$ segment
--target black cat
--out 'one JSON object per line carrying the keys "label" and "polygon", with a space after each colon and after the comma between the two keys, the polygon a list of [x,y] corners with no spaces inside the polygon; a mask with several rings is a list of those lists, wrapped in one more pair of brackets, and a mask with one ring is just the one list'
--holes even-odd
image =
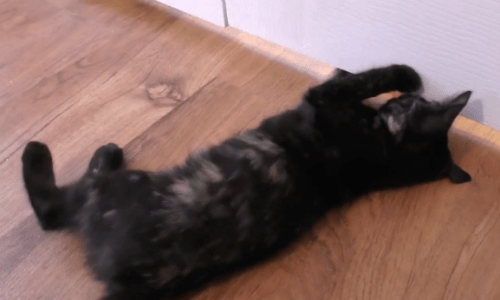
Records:
{"label": "black cat", "polygon": [[158,173],[121,169],[124,164],[122,150],[112,143],[98,149],[91,160],[88,170],[79,181],[62,187],[56,186],[49,148],[38,142],[29,142],[22,157],[25,186],[39,222],[45,230],[72,228],[79,230],[83,236],[88,250],[88,261],[98,278],[107,283],[107,299],[159,299],[176,296],[220,275],[255,262],[272,254],[305,230],[328,209],[371,190],[414,184],[446,177],[457,183],[469,181],[471,177],[451,161],[446,135],[455,118],[466,104],[471,93],[467,92],[445,102],[429,102],[419,96],[407,94],[384,105],[378,110],[363,106],[362,100],[389,91],[413,92],[421,88],[421,78],[412,68],[402,65],[393,65],[356,74],[340,71],[330,80],[309,90],[298,107],[266,120],[256,129],[241,134],[190,158],[181,166]]}

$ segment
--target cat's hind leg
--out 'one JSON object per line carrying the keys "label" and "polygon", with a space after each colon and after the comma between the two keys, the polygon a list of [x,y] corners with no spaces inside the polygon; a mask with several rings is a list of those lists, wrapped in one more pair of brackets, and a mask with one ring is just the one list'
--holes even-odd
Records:
{"label": "cat's hind leg", "polygon": [[[72,219],[85,197],[85,180],[81,180],[69,185],[62,187],[56,187],[51,154],[48,148],[45,144],[38,142],[30,142],[26,147],[22,157],[24,182],[32,206],[41,226],[45,230],[63,229],[73,223]],[[96,150],[90,162],[87,173],[83,178],[109,171],[112,171],[123,167],[123,151],[116,144],[108,144]]]}
{"label": "cat's hind leg", "polygon": [[109,144],[102,146],[96,150],[89,164],[88,171],[89,174],[98,174],[109,171],[113,171],[122,168],[124,164],[123,150],[115,144],[109,142]]}
{"label": "cat's hind leg", "polygon": [[45,144],[38,142],[30,142],[26,146],[22,156],[23,172],[24,183],[29,196],[29,199],[41,226],[45,230],[52,230],[61,228],[65,226],[64,203],[63,191],[56,186],[51,155],[49,149]]}

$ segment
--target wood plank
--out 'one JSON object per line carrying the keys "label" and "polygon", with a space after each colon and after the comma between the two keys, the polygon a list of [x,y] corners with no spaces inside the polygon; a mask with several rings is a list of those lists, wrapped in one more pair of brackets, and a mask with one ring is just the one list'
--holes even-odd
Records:
{"label": "wood plank", "polygon": [[[112,141],[125,146],[126,159],[131,167],[155,170],[181,163],[189,153],[219,142],[237,132],[257,125],[263,118],[295,106],[305,90],[317,82],[317,78],[297,71],[275,60],[280,57],[290,57],[285,49],[269,44],[265,57],[241,42],[250,37],[229,38],[216,30],[199,27],[177,13],[161,10],[133,0],[42,0],[46,5],[37,12],[34,0],[20,1],[4,0],[0,4],[0,34],[8,43],[0,45],[0,52],[13,54],[2,74],[27,81],[25,88],[18,83],[1,92],[0,108],[0,159],[0,284],[0,299],[94,299],[103,293],[103,285],[93,280],[85,264],[84,251],[80,239],[68,233],[43,233],[38,226],[23,189],[20,174],[20,151],[27,140],[38,139],[48,143],[53,151],[58,182],[67,182],[81,174],[94,150],[100,145]],[[446,180],[409,188],[372,193],[351,205],[327,213],[309,233],[274,257],[245,271],[223,278],[187,295],[183,299],[493,299],[500,298],[500,260],[497,254],[500,249],[499,207],[497,200],[500,194],[500,133],[464,118],[459,118],[450,137],[452,151],[457,163],[473,175],[474,182],[462,185],[453,185]],[[45,43],[39,36],[40,48],[33,48],[29,36],[36,33],[53,34]],[[33,68],[16,56],[18,52],[29,53]],[[58,54],[50,53],[51,43],[55,44]],[[58,28],[68,24],[69,35]],[[96,27],[104,30],[100,33],[92,32]]]}
{"label": "wood plank", "polygon": [[[85,167],[86,162],[94,149],[116,136],[115,142],[124,144],[159,117],[170,111],[175,104],[183,100],[214,76],[213,71],[224,67],[218,60],[240,48],[236,43],[231,47],[226,47],[229,40],[197,27],[178,22],[170,26],[171,30],[164,31],[153,43],[137,54],[124,42],[120,44],[113,40],[105,47],[100,49],[78,64],[90,66],[82,69],[80,65],[72,66],[53,76],[49,83],[37,85],[30,93],[12,105],[13,111],[6,111],[4,121],[6,130],[2,132],[4,141],[10,137],[14,139],[13,143],[3,154],[4,161],[10,158],[11,162],[2,168],[8,175],[11,170],[18,169],[19,150],[28,139],[34,138],[44,140],[50,144],[56,158],[56,171],[60,174],[58,178],[74,179]],[[2,216],[8,220],[12,214],[26,217],[31,210],[17,198],[25,196],[21,184],[12,184],[7,178],[1,188],[8,196],[5,201],[6,208]],[[114,61],[115,52],[122,48],[127,49],[126,56]],[[120,104],[102,101],[117,99],[127,98],[131,105],[124,101]],[[151,107],[151,102],[155,108],[154,112],[140,111],[140,107]],[[133,33],[127,43],[140,44]],[[32,106],[28,100],[35,97],[43,98]],[[198,68],[212,71],[192,73],[192,69]],[[214,59],[208,60],[203,57],[202,53],[213,55]],[[119,131],[127,125],[127,133],[120,136]],[[94,122],[88,122],[87,115],[91,115]],[[143,125],[135,127],[131,126],[138,122]],[[4,232],[12,226],[3,226]],[[117,40],[127,40],[121,35]],[[168,47],[178,43],[180,47]],[[79,151],[67,151],[68,147]],[[71,130],[62,131],[58,128],[66,128]],[[59,169],[61,165],[67,168],[63,170]],[[14,131],[9,132],[9,124]],[[107,112],[111,106],[113,112]],[[123,114],[119,112],[127,112],[129,116]],[[132,61],[127,61],[134,54]],[[135,108],[132,99],[136,100]],[[28,126],[26,132],[21,131]],[[79,91],[80,85],[85,86]],[[44,132],[37,133],[41,128]],[[170,70],[166,75],[165,69]],[[138,32],[144,29],[139,27]],[[164,95],[165,91],[171,91]]]}
{"label": "wood plank", "polygon": [[[67,233],[60,233],[56,234],[44,234],[44,237],[39,245],[33,249],[25,259],[13,269],[1,270],[8,273],[7,279],[0,283],[1,292],[0,297],[6,299],[96,299],[98,295],[103,293],[104,286],[100,283],[93,280],[88,268],[85,264],[83,248],[80,240],[74,236]],[[38,230],[36,227],[31,230]]]}
{"label": "wood plank", "polygon": [[[3,42],[0,46],[1,60],[0,78],[5,79],[0,82],[1,99],[14,99],[40,81],[88,55],[111,41],[115,38],[130,31],[132,26],[137,26],[139,17],[133,18],[123,16],[97,9],[80,11],[76,13],[69,13],[47,2],[42,5],[32,5],[28,2],[16,3],[9,5],[2,5],[2,16],[6,19],[3,23],[3,29],[0,33]],[[157,10],[149,9],[142,21],[148,20],[161,15]],[[119,10],[123,10],[125,5],[115,6]],[[169,19],[162,15],[161,19]]]}
{"label": "wood plank", "polygon": [[[232,84],[217,79],[209,84],[191,99],[171,113],[158,121],[145,132],[140,135],[124,148],[127,161],[130,167],[151,170],[156,170],[182,163],[189,154],[199,149],[219,142],[235,134],[239,131],[257,126],[264,118],[275,114],[297,104],[302,94],[315,80],[278,63],[270,62],[265,68],[258,72],[250,80],[238,87]],[[234,82],[241,83],[240,78],[236,78]],[[282,80],[273,80],[273,78],[281,78],[277,74],[281,75]],[[263,88],[256,90],[255,85]]]}
{"label": "wood plank", "polygon": [[[1,201],[5,208],[0,214],[1,234],[5,234],[33,212],[26,201],[22,183],[18,177],[14,180],[9,174],[18,169],[22,147],[30,139],[40,140],[49,144],[55,158],[55,168],[60,184],[75,179],[84,171],[89,158],[97,147],[110,141],[124,145],[214,77],[213,70],[224,66],[218,62],[239,46],[226,47],[229,41],[204,29],[166,18],[158,21],[152,29],[148,24],[151,20],[142,26],[133,26],[127,39],[122,35],[116,36],[104,47],[38,84],[19,99],[7,105],[0,122],[4,129],[0,134],[6,148],[0,155],[3,162],[0,166],[2,181],[0,189],[7,196]],[[202,53],[213,55],[214,59],[206,60]],[[197,68],[209,71],[203,72],[192,72]],[[163,32],[158,30],[157,26],[164,26]],[[12,214],[20,217],[12,219]],[[147,32],[153,33],[148,37]]]}
{"label": "wood plank", "polygon": [[[4,266],[3,270],[7,279],[0,285],[0,289],[6,291],[9,298],[18,296],[22,286],[34,286],[38,288],[22,292],[23,297],[40,297],[48,299],[52,295],[69,293],[73,284],[77,282],[83,290],[92,290],[97,293],[102,286],[93,284],[91,277],[86,272],[82,262],[84,258],[83,250],[77,238],[64,234],[41,234],[31,213],[24,222],[4,236],[5,243],[1,247],[5,245],[12,247],[10,251],[0,251],[0,266]],[[205,102],[215,95],[221,95],[220,91],[225,91],[227,96],[231,96],[236,89],[226,84],[216,84],[212,82],[195,95],[192,100],[180,106],[177,110],[190,106],[194,103]],[[18,236],[20,231],[37,232],[36,237],[26,236],[26,238]],[[33,261],[43,264],[51,264],[51,269],[39,268]],[[51,280],[51,287],[45,287],[42,278]],[[54,275],[64,273],[64,279],[59,279],[57,284]],[[232,101],[231,97],[224,97],[228,103],[232,102],[235,107],[239,101]],[[85,299],[86,294],[80,296],[72,294],[72,299]],[[55,244],[63,249],[57,250],[58,255],[53,255]],[[192,110],[187,110],[189,117],[197,117]],[[213,107],[217,107],[217,101],[208,101]],[[29,277],[24,273],[28,268],[32,273]],[[190,122],[185,115],[182,120]],[[168,114],[164,119],[172,119]],[[175,122],[176,128],[180,125]],[[74,269],[77,272],[69,272]],[[15,251],[20,249],[24,251]]]}
{"label": "wood plank", "polygon": [[[293,105],[298,99],[287,97],[285,92],[281,98],[255,97],[238,91],[235,86],[215,80],[202,89],[186,102],[164,117],[149,129],[125,147],[128,160],[135,167],[142,167],[153,169],[163,164],[170,164],[182,161],[190,152],[202,145],[206,145],[227,137],[226,133],[233,133],[237,130],[247,128],[249,124],[259,122],[259,115],[262,119],[262,106],[274,107],[275,111],[279,106],[276,102],[294,100],[287,105]],[[27,261],[34,255],[39,255],[39,247],[45,248],[46,241],[43,237],[37,245],[28,240],[19,241],[23,249],[31,249],[27,257]],[[22,260],[17,253],[2,257],[0,261],[17,261]],[[36,222],[32,221],[33,217],[30,213],[26,218],[34,231],[38,231]],[[145,161],[153,165],[134,165],[134,161],[140,161],[140,157],[150,157]],[[176,152],[166,154],[160,149],[167,149],[170,144],[175,145]],[[11,268],[9,274],[23,268],[22,263]],[[81,168],[85,168],[86,160],[77,157]],[[19,282],[23,284],[29,284],[13,275],[8,278],[15,278],[15,282]],[[28,203],[25,201],[22,205],[24,211],[30,211]],[[14,230],[5,235],[7,239],[18,233]],[[276,71],[264,71],[260,74],[264,77]],[[77,149],[89,149],[87,145],[79,144]],[[56,145],[53,151],[57,152],[57,147],[67,148],[68,145]],[[277,64],[270,64],[275,67],[270,70],[283,69]],[[71,252],[83,252],[78,248],[71,248]],[[66,123],[63,117],[60,125],[53,125],[57,128]],[[74,171],[75,165],[68,162],[62,165],[69,165]],[[158,146],[149,148],[143,147],[152,143]],[[193,126],[192,119],[196,119],[199,126]],[[63,151],[59,156],[53,156],[65,160]],[[134,144],[141,144],[141,149],[136,149]],[[9,280],[6,285],[15,290]],[[152,151],[160,151],[164,153],[155,155]],[[80,113],[90,115],[80,108],[79,108]],[[106,120],[101,120],[96,124],[104,124]],[[230,132],[224,132],[221,128],[225,129],[230,128]],[[67,285],[61,284],[60,288],[63,289]],[[308,81],[300,80],[301,85]],[[79,130],[79,135],[86,135]],[[36,276],[44,277],[45,275],[40,274]],[[56,159],[56,171],[58,164]],[[270,100],[275,101],[274,105]]]}
{"label": "wood plank", "polygon": [[[152,105],[145,95],[140,99],[129,97],[126,101],[119,97],[128,92],[132,82],[136,82],[137,66],[144,65],[144,61],[130,62],[143,48],[160,35],[160,28],[166,28],[175,22],[176,18],[163,18],[156,12],[148,16],[157,18],[153,27],[150,20],[137,18],[125,31],[119,31],[101,47],[59,71],[44,78],[38,83],[17,98],[13,97],[4,103],[0,112],[1,142],[0,163],[1,177],[0,190],[6,196],[1,199],[3,209],[0,213],[0,222],[4,225],[0,231],[0,237],[33,212],[26,203],[21,178],[11,175],[18,173],[22,148],[29,139],[39,139],[50,143],[56,158],[56,167],[65,162],[68,170],[57,178],[68,176],[67,180],[75,179],[84,167],[84,160],[77,156],[88,158],[93,150],[104,140],[108,140],[120,129],[128,125],[128,133],[121,136],[125,143],[166,113],[171,108]],[[108,129],[104,122],[96,123],[100,120],[108,120]],[[125,101],[121,104],[105,100],[112,100]],[[96,122],[87,122],[91,117]],[[86,145],[79,148],[78,142]],[[71,165],[69,161],[80,162]],[[67,155],[58,155],[62,152]]]}
{"label": "wood plank", "polygon": [[0,136],[2,143],[0,147],[0,163],[1,163],[50,121],[73,105],[77,99],[75,93],[86,94],[107,81],[125,64],[136,55],[147,45],[159,35],[159,27],[166,26],[172,23],[175,19],[165,19],[156,27],[152,28],[147,24],[139,22],[131,26],[126,38],[118,34],[108,41],[105,46],[90,53],[81,59],[67,66],[63,69],[42,79],[34,86],[18,97],[12,97],[1,106],[0,115],[0,125],[2,129]]}
{"label": "wood plank", "polygon": [[[106,68],[98,63],[88,63],[93,69],[83,71],[79,74],[69,76],[73,81],[64,81],[42,98],[64,102],[57,105],[68,105],[62,113],[50,119],[43,115],[44,111],[39,108],[27,113],[19,104],[14,108],[18,108],[30,118],[42,115],[42,120],[31,127],[38,129],[48,118],[47,124],[31,138],[47,142],[51,147],[55,160],[55,169],[60,182],[66,182],[77,177],[84,169],[93,150],[98,146],[111,140],[120,144],[124,144],[144,130],[151,122],[167,113],[187,98],[201,86],[216,76],[218,71],[225,69],[231,70],[231,78],[237,83],[245,83],[271,63],[254,55],[237,72],[233,70],[235,64],[248,50],[236,43],[228,44],[230,40],[200,28],[176,21],[165,31],[130,60],[110,61],[115,72],[106,71],[92,79],[93,73]],[[49,258],[43,249],[47,248],[47,236],[42,234],[19,239],[19,232],[30,231],[39,232],[30,207],[27,201],[19,178],[14,182],[6,175],[2,188],[6,197],[2,201],[5,209],[0,217],[3,239],[7,241],[16,240],[16,247],[7,251],[2,251],[0,258],[10,279],[6,281],[5,288],[10,291],[16,291],[19,286],[13,282],[31,285],[32,277],[21,280],[18,271],[24,269],[23,262],[32,260],[34,256],[46,257],[41,259],[43,264]],[[19,168],[20,150],[15,148],[13,153],[4,161],[2,174],[9,174],[14,170]],[[94,55],[98,56],[97,62],[105,61],[105,54],[122,47],[111,42],[108,49],[98,49]],[[90,83],[81,90],[72,95],[75,83],[85,85],[87,76]],[[73,247],[66,250],[75,253],[80,253],[79,259],[83,259],[82,249]],[[92,285],[90,277],[85,281],[78,272],[78,281]],[[50,277],[42,269],[36,278]],[[72,284],[62,282],[60,292],[64,294],[64,288]],[[8,114],[19,124],[23,124],[18,116]],[[38,293],[52,292],[52,288],[45,290],[37,290]],[[71,74],[73,66],[62,70]],[[213,55],[213,59],[207,60],[203,55]],[[192,72],[198,67],[203,72]],[[5,243],[6,247],[10,247],[13,242]],[[170,44],[178,47],[165,47]],[[14,134],[18,139],[24,137]],[[169,71],[165,77],[165,68]],[[125,126],[127,131],[123,132]]]}

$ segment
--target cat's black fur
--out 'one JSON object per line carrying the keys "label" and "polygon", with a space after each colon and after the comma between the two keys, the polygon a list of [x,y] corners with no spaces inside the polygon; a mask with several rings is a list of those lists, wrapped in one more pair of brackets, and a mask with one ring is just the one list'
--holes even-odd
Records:
{"label": "cat's black fur", "polygon": [[78,182],[62,187],[56,187],[50,152],[43,143],[29,142],[22,157],[25,185],[32,205],[43,229],[50,230],[73,228],[81,231],[88,249],[88,260],[98,279],[108,283],[107,299],[158,299],[176,296],[213,278],[267,257],[288,243],[307,228],[330,207],[341,205],[347,200],[371,190],[412,184],[448,177],[455,182],[469,182],[470,176],[453,163],[447,145],[447,132],[455,118],[468,101],[470,91],[446,102],[429,102],[416,95],[405,95],[389,102],[377,110],[362,105],[361,100],[389,91],[413,92],[421,87],[420,76],[408,66],[395,65],[355,74],[339,71],[331,80],[309,90],[298,107],[266,120],[256,129],[249,131],[189,158],[184,165],[155,174],[143,171],[123,170],[123,151],[112,143],[98,149],[91,160],[88,170]]}

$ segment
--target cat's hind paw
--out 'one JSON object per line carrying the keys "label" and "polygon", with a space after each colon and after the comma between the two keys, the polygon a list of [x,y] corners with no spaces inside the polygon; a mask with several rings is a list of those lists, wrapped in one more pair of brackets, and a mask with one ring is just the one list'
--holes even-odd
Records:
{"label": "cat's hind paw", "polygon": [[22,155],[23,171],[23,176],[26,189],[28,193],[29,199],[41,226],[45,230],[55,230],[65,227],[64,202],[61,191],[56,186],[51,155],[47,146],[42,143],[33,141],[28,143]]}
{"label": "cat's hind paw", "polygon": [[22,157],[22,161],[25,172],[35,172],[39,173],[53,170],[52,169],[52,160],[50,152],[48,147],[44,144],[36,141],[32,141],[27,144],[24,150]]}
{"label": "cat's hind paw", "polygon": [[111,171],[116,170],[123,167],[124,161],[123,150],[117,145],[113,143],[109,143],[109,144],[102,146],[96,150],[93,156],[89,165],[89,171],[93,173],[98,173],[102,171]]}

